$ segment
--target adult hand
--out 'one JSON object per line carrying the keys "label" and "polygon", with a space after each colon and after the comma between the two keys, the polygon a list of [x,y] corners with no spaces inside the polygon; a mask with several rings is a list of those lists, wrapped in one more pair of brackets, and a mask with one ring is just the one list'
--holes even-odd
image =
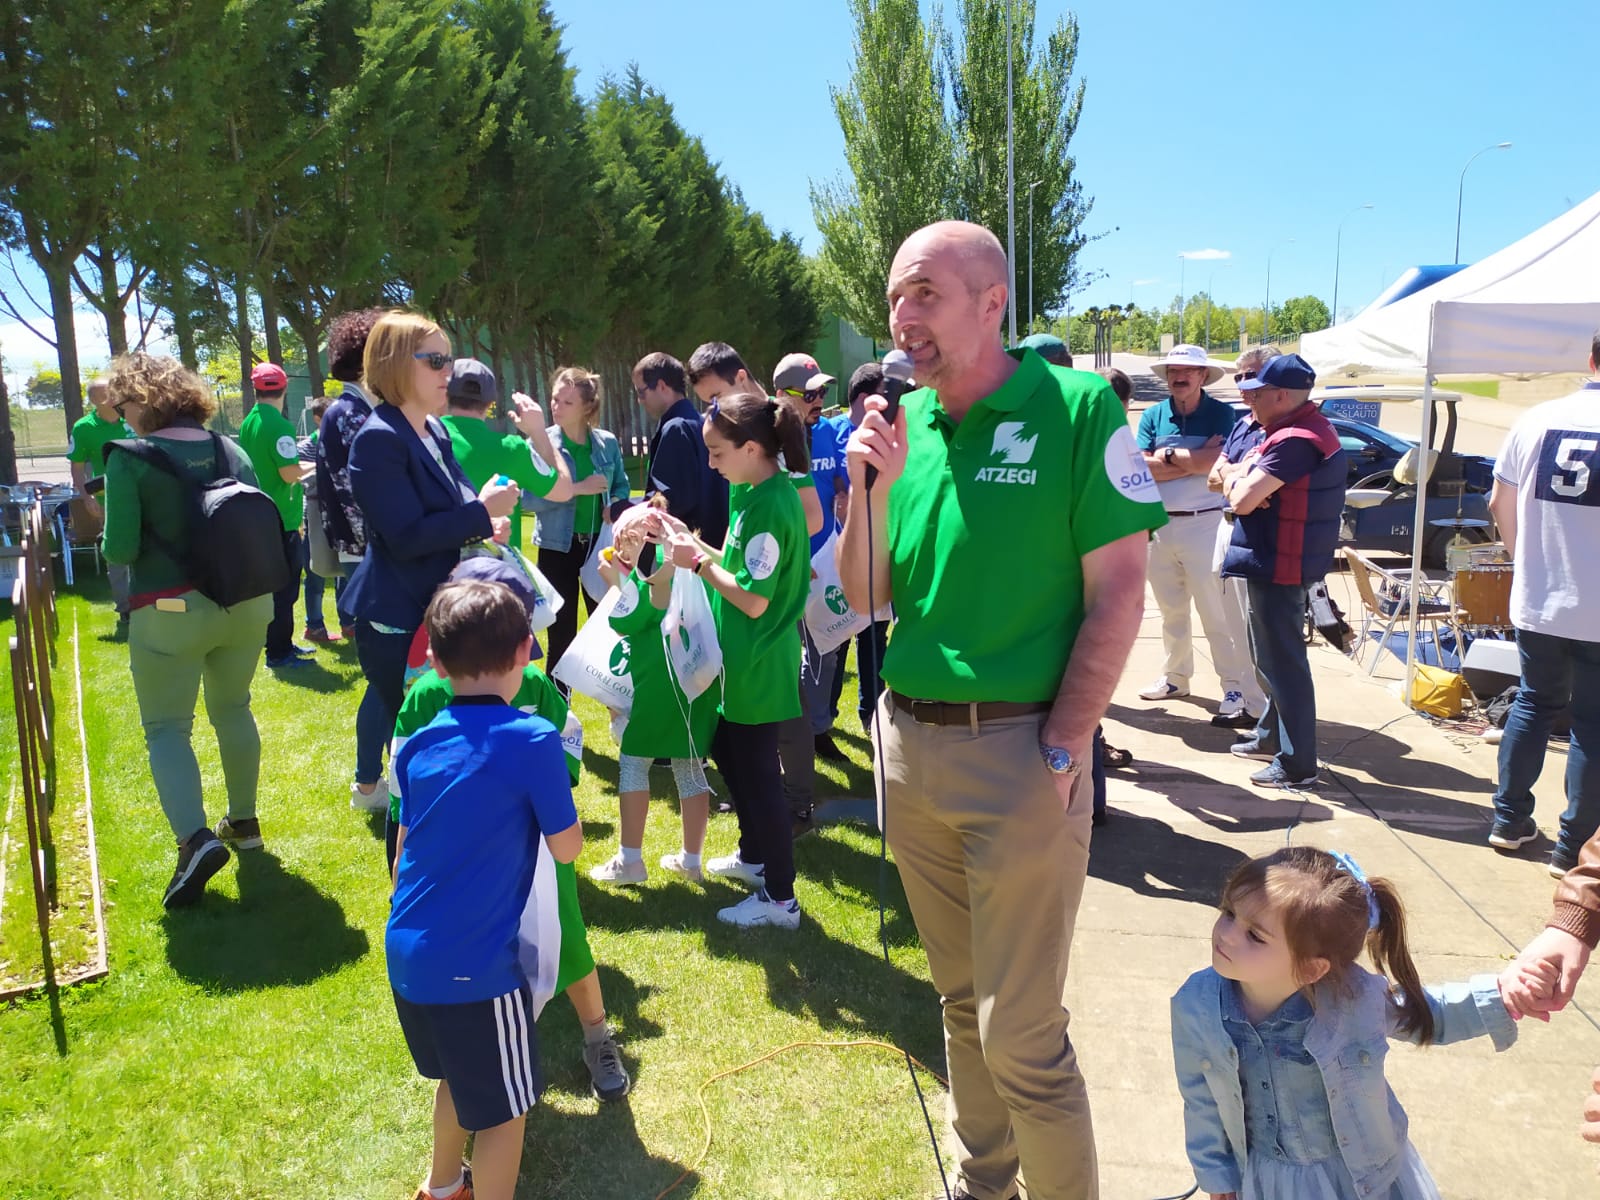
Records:
{"label": "adult hand", "polygon": [[604,495],[609,489],[609,484],[605,477],[598,475],[592,475],[574,483],[573,488],[574,495],[584,496],[589,495]]}
{"label": "adult hand", "polygon": [[511,526],[510,517],[497,517],[492,520],[492,541],[502,545],[509,545]]}
{"label": "adult hand", "polygon": [[102,507],[97,497],[86,492],[80,497],[88,515],[92,518],[103,523],[104,516]]}
{"label": "adult hand", "polygon": [[685,533],[672,533],[667,543],[667,556],[675,566],[688,568],[692,566],[701,553],[692,535]]}
{"label": "adult hand", "polygon": [[1555,969],[1557,977],[1549,992],[1543,996],[1535,995],[1530,987],[1516,981],[1507,989],[1502,975],[1502,993],[1509,1005],[1524,1015],[1539,1015],[1559,1011],[1570,1002],[1591,954],[1590,948],[1575,936],[1561,929],[1547,927],[1526,946],[1512,966],[1546,964]]}
{"label": "adult hand", "polygon": [[1497,980],[1503,1005],[1514,1021],[1528,1015],[1548,1023],[1549,1017],[1548,1001],[1556,987],[1559,975],[1558,969],[1554,964],[1546,962],[1524,962],[1518,959],[1505,968]]}
{"label": "adult hand", "polygon": [[511,396],[513,408],[510,416],[513,423],[525,437],[530,437],[545,428],[546,422],[542,408],[533,398],[524,393],[518,392]]}
{"label": "adult hand", "polygon": [[906,415],[903,408],[898,411],[892,427],[883,414],[888,401],[879,396],[869,396],[866,401],[866,413],[860,426],[852,433],[847,444],[847,461],[852,493],[866,487],[866,468],[869,464],[878,470],[877,487],[888,488],[903,474],[907,457],[906,434]]}
{"label": "adult hand", "polygon": [[498,483],[492,478],[479,492],[478,499],[483,503],[491,518],[508,517],[516,505],[521,490],[514,482]]}
{"label": "adult hand", "polygon": [[[1074,797],[1080,787],[1085,800],[1092,803],[1091,756],[1093,752],[1092,740],[1080,746],[1065,746],[1074,763],[1078,765],[1078,770],[1070,774],[1051,774],[1064,812],[1070,811]],[[1056,746],[1061,743],[1049,743]]]}
{"label": "adult hand", "polygon": [[1584,1140],[1595,1143],[1600,1143],[1600,1068],[1597,1068],[1592,1078],[1593,1093],[1586,1098],[1583,1109],[1584,1120],[1579,1129]]}

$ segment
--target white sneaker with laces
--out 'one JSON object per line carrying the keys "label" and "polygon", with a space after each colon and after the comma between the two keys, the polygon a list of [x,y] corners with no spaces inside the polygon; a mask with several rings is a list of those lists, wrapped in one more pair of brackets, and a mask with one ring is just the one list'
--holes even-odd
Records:
{"label": "white sneaker with laces", "polygon": [[1238,691],[1227,691],[1217,711],[1217,717],[1225,719],[1232,719],[1244,714],[1245,708],[1242,693]]}
{"label": "white sneaker with laces", "polygon": [[716,877],[737,880],[758,889],[764,886],[764,866],[744,863],[737,851],[731,855],[704,860],[704,873]]}
{"label": "white sneaker with laces", "polygon": [[350,805],[352,809],[368,811],[383,811],[389,808],[390,795],[386,773],[381,773],[371,792],[364,792],[356,782],[352,782],[350,789]]}
{"label": "white sneaker with laces", "polygon": [[746,928],[764,927],[769,926],[793,930],[799,927],[801,912],[797,899],[781,902],[771,900],[763,887],[736,905],[719,910],[717,917],[722,922]]}
{"label": "white sneaker with laces", "polygon": [[659,864],[662,869],[694,882],[702,882],[704,878],[704,872],[702,866],[688,867],[684,863],[682,850],[661,856]]}
{"label": "white sneaker with laces", "polygon": [[1149,701],[1156,701],[1184,697],[1189,695],[1188,687],[1171,683],[1167,677],[1163,676],[1150,686],[1139,693],[1140,698]]}
{"label": "white sneaker with laces", "polygon": [[646,882],[648,874],[642,859],[631,862],[625,861],[620,852],[604,862],[592,868],[589,872],[590,878],[596,882],[618,884],[637,884]]}

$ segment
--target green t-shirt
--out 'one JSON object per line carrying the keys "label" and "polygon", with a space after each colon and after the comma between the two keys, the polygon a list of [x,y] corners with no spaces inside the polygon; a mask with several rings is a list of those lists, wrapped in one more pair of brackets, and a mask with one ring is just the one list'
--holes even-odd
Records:
{"label": "green t-shirt", "polygon": [[744,589],[767,597],[770,603],[761,617],[751,620],[713,589],[710,595],[724,661],[723,715],[732,722],[759,725],[800,715],[799,680],[801,649],[798,627],[810,585],[810,553],[804,513],[794,482],[781,470],[759,485],[734,484],[729,491],[730,523],[721,564]]}
{"label": "green t-shirt", "polygon": [[1167,521],[1157,488],[1140,455],[1120,403],[1104,380],[1088,372],[1051,370],[1037,354],[1020,352],[1018,369],[997,391],[975,404],[958,425],[944,412],[931,388],[906,395],[907,467],[890,491],[887,535],[896,622],[883,663],[883,679],[895,690],[911,698],[963,703],[977,701],[1046,702],[1054,699],[1085,612],[1082,556],[1126,535],[1156,529]]}
{"label": "green t-shirt", "polygon": [[258,402],[241,422],[238,438],[239,444],[251,461],[257,477],[257,486],[277,504],[286,531],[299,530],[304,518],[304,491],[302,483],[285,483],[280,473],[280,467],[300,465],[294,428],[283,413],[270,404]]}
{"label": "green t-shirt", "polygon": [[[453,453],[474,489],[480,490],[496,475],[505,475],[526,492],[539,497],[547,495],[558,479],[555,470],[535,453],[527,441],[517,434],[501,434],[490,428],[484,419],[448,412],[441,419],[450,436]],[[520,547],[522,543],[521,510],[518,506],[511,514],[512,544]]]}
{"label": "green t-shirt", "polygon": [[[574,523],[574,535],[579,536],[591,535],[599,531],[603,521],[601,507],[603,497],[599,495],[581,495],[575,498]],[[564,447],[572,458],[574,483],[594,475],[594,468],[591,446],[587,440],[579,441],[564,438]]]}
{"label": "green t-shirt", "polygon": [[86,464],[88,468],[86,479],[92,479],[105,473],[104,447],[111,440],[135,437],[132,430],[120,417],[108,422],[101,419],[97,411],[92,409],[72,425],[70,433],[67,456],[69,462]]}
{"label": "green t-shirt", "polygon": [[[695,758],[706,755],[717,724],[720,688],[714,685],[690,702],[670,670],[661,628],[665,610],[654,605],[649,584],[635,571],[623,582],[609,621],[613,629],[626,639],[629,668],[634,686],[634,699],[620,748],[622,753],[639,757]],[[695,585],[705,586],[696,578]]]}

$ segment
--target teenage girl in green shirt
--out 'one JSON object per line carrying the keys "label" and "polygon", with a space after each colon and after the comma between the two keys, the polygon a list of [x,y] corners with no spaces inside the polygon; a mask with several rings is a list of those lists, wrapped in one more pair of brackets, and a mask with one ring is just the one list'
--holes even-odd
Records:
{"label": "teenage girl in green shirt", "polygon": [[800,714],[797,679],[801,653],[798,626],[810,584],[810,548],[803,506],[788,473],[779,466],[780,454],[790,470],[809,471],[808,435],[802,420],[789,405],[766,397],[741,393],[721,398],[707,409],[703,430],[710,466],[730,481],[730,525],[725,547],[707,546],[671,515],[660,513],[673,564],[694,569],[708,584],[724,661],[723,717],[711,751],[729,786],[741,830],[737,853],[705,862],[706,873],[743,881],[759,889],[742,903],[719,911],[719,919],[734,925],[798,928],[801,913],[795,897],[791,820],[783,795],[778,748],[779,723]]}

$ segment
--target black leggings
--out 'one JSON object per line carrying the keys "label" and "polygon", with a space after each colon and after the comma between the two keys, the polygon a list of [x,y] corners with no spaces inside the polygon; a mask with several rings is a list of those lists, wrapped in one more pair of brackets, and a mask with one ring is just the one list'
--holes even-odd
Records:
{"label": "black leggings", "polygon": [[739,857],[748,864],[764,866],[766,891],[770,899],[785,902],[794,898],[794,866],[792,820],[785,801],[778,752],[778,723],[748,725],[722,720],[712,742],[711,753],[729,788],[740,828]]}
{"label": "black leggings", "polygon": [[569,550],[561,551],[540,547],[537,558],[538,568],[564,600],[563,606],[546,632],[546,656],[543,667],[547,674],[551,672],[577,633],[578,605],[583,592],[580,580],[580,573],[589,556],[598,535],[575,535]]}

